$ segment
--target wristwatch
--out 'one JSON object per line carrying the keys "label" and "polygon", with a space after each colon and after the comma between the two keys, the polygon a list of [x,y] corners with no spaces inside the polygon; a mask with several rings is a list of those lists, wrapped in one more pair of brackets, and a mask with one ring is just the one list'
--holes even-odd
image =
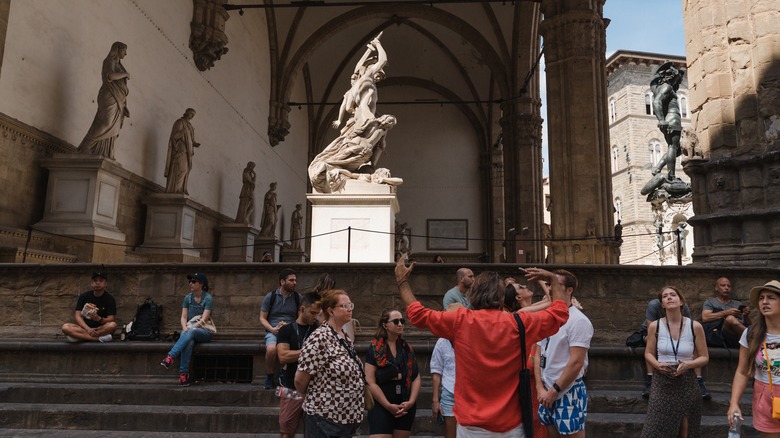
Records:
{"label": "wristwatch", "polygon": [[560,393],[561,392],[561,388],[559,387],[557,383],[553,383],[552,387],[556,390],[556,392]]}

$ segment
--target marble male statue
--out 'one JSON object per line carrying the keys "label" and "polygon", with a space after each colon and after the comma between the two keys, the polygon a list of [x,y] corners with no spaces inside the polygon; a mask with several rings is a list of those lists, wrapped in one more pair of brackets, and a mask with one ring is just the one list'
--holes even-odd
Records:
{"label": "marble male statue", "polygon": [[189,173],[192,169],[192,158],[194,154],[194,148],[200,145],[194,141],[194,130],[190,122],[195,115],[195,110],[189,107],[185,112],[183,116],[174,123],[170,136],[165,169],[165,177],[167,178],[166,193],[179,193],[188,194],[187,187]]}
{"label": "marble male statue", "polygon": [[239,198],[239,205],[235,221],[235,223],[245,224],[249,224],[255,208],[254,203],[254,192],[256,181],[255,162],[249,161],[243,172],[243,183]]}
{"label": "marble male statue", "polygon": [[98,106],[96,114],[87,134],[79,146],[78,151],[82,153],[95,155],[114,159],[115,142],[123,123],[124,118],[129,116],[129,111],[127,107],[127,96],[129,92],[127,82],[131,78],[120,61],[127,55],[127,45],[121,42],[113,42],[109,53],[103,62],[101,72],[102,84],[98,92],[97,101]]}
{"label": "marble male statue", "polygon": [[263,213],[261,225],[260,236],[265,237],[275,237],[275,232],[277,220],[277,196],[275,190],[277,186],[277,182],[272,182],[269,189],[266,193],[264,197]]}

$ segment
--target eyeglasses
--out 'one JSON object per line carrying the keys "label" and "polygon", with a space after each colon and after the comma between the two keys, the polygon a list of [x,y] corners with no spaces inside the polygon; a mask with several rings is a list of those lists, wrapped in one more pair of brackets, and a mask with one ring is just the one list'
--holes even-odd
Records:
{"label": "eyeglasses", "polygon": [[198,280],[189,280],[189,283],[192,284],[196,283],[200,283],[200,281]]}
{"label": "eyeglasses", "polygon": [[406,321],[404,318],[398,318],[390,320],[388,322],[392,323],[395,325],[405,325]]}
{"label": "eyeglasses", "polygon": [[354,303],[350,302],[351,303],[347,303],[339,304],[338,307],[340,307],[346,310],[353,310],[355,306],[354,307]]}

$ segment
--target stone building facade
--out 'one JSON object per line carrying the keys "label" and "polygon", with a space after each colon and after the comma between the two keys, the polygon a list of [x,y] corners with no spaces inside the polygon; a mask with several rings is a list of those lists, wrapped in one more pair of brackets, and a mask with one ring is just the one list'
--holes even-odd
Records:
{"label": "stone building facade", "polygon": [[691,220],[696,230],[695,239],[694,263],[780,266],[780,25],[780,8],[775,0],[739,0],[727,2],[716,2],[705,0],[684,0],[683,4],[692,124],[698,139],[693,158],[684,163],[685,170],[691,177],[695,215]]}
{"label": "stone building facade", "polygon": [[[677,229],[684,240],[680,243],[682,264],[690,264],[693,244],[693,229],[686,223],[693,215],[693,207],[690,198],[682,202],[648,202],[647,196],[639,194],[643,186],[652,176],[651,171],[668,149],[664,138],[657,126],[658,121],[653,112],[652,95],[649,86],[656,69],[666,61],[672,61],[678,69],[685,70],[685,57],[619,50],[607,59],[608,103],[608,114],[610,125],[610,155],[615,221],[621,220],[623,241],[620,250],[620,264],[670,265],[678,263]],[[688,128],[690,124],[688,81],[684,78],[677,92],[684,128]],[[677,159],[676,175],[689,184],[689,179],[683,172],[681,160]],[[663,234],[657,234],[659,223]],[[682,221],[687,224],[680,228]]]}

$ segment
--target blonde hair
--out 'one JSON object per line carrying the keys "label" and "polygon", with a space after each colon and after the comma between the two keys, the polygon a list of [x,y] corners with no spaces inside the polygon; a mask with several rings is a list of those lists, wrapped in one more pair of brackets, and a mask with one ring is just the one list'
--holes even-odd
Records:
{"label": "blonde hair", "polygon": [[330,319],[331,315],[327,310],[333,309],[338,306],[339,302],[339,297],[342,295],[348,296],[347,292],[343,290],[332,289],[321,292],[321,307],[326,321]]}

